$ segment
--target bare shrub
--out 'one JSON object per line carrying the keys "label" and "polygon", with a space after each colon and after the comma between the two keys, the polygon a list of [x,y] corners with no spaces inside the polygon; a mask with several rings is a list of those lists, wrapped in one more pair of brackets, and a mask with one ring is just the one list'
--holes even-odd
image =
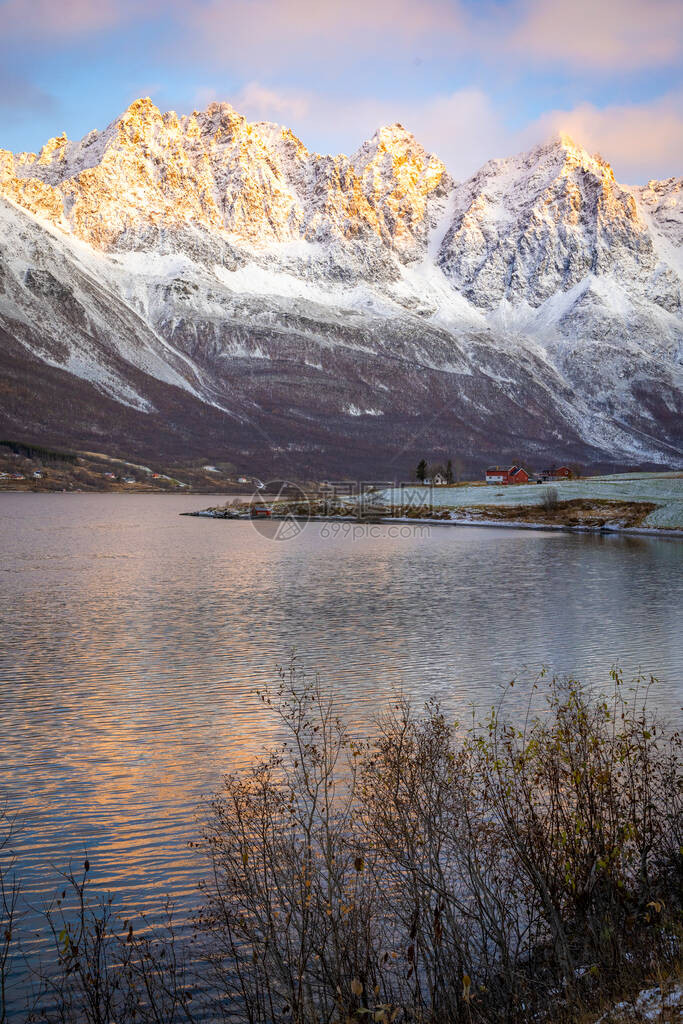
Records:
{"label": "bare shrub", "polygon": [[86,860],[80,877],[69,871],[65,877],[65,889],[44,912],[52,942],[52,959],[44,960],[38,972],[39,985],[33,996],[33,1007],[28,1017],[29,1024],[176,1024],[195,1021],[192,1005],[193,990],[188,975],[187,951],[178,944],[170,902],[165,907],[165,925],[153,927],[142,916],[138,922],[139,933],[131,921],[119,919],[113,910],[111,897],[90,895],[88,878],[89,864]]}
{"label": "bare shrub", "polygon": [[16,932],[20,887],[14,871],[15,863],[11,851],[11,842],[13,831],[13,823],[7,812],[7,807],[3,805],[0,809],[0,1024],[5,1024],[9,1020],[8,1001],[8,990],[10,970],[13,956],[16,949]]}
{"label": "bare shrub", "polygon": [[640,970],[642,976],[673,953],[672,940],[681,907],[681,784],[678,736],[666,741],[641,705],[628,703],[616,674],[611,700],[594,699],[575,682],[549,684],[548,712],[519,731],[494,712],[483,730],[472,729],[461,744],[435,708],[424,721],[411,721],[408,708],[384,729],[378,755],[373,755],[370,776],[373,784],[364,796],[372,841],[384,847],[406,910],[413,907],[413,962],[420,962],[412,985],[423,1014],[434,1020],[465,1019],[462,994],[453,979],[469,977],[482,1020],[520,1020],[544,1012],[559,1020],[558,993],[568,1008],[595,993],[620,992]]}
{"label": "bare shrub", "polygon": [[681,782],[678,737],[666,738],[639,702],[630,702],[616,673],[610,699],[593,697],[577,683],[548,682],[548,710],[517,729],[495,709],[486,723],[462,734],[434,705],[418,718],[403,701],[381,722],[378,738],[365,746],[352,743],[317,684],[306,687],[291,674],[270,701],[291,734],[284,749],[247,773],[229,777],[213,805],[203,844],[213,866],[201,925],[225,1016],[239,1008],[250,1023],[287,1018],[303,1024],[367,1019],[436,1022],[572,1020],[583,1005],[621,991],[676,956],[681,886]]}
{"label": "bare shrub", "polygon": [[205,886],[206,903],[200,924],[208,939],[203,952],[213,969],[215,989],[223,993],[222,1011],[227,1015],[241,1011],[247,1021],[270,1021],[286,1017],[298,1022],[344,1020],[369,1003],[379,1012],[383,987],[382,961],[385,951],[378,905],[380,898],[370,852],[361,853],[356,844],[357,778],[355,763],[363,748],[354,746],[317,682],[300,691],[294,668],[282,679],[276,695],[262,698],[276,711],[290,736],[284,747],[251,770],[227,777],[223,794],[213,801],[203,843],[212,863],[212,881]]}
{"label": "bare shrub", "polygon": [[559,504],[559,496],[557,488],[553,487],[545,487],[542,498],[542,505],[545,511],[549,513],[555,511]]}
{"label": "bare shrub", "polygon": [[[545,709],[520,722],[507,720],[504,698],[483,722],[464,729],[432,704],[419,716],[401,698],[379,721],[375,738],[360,743],[351,737],[317,679],[303,678],[294,664],[264,701],[286,731],[285,744],[251,768],[229,776],[207,809],[201,846],[210,866],[197,923],[198,943],[179,940],[169,904],[163,926],[117,918],[110,897],[93,895],[88,861],[79,875],[68,872],[63,891],[44,913],[53,945],[39,968],[29,1024],[173,1024],[220,1020],[253,1024],[347,1024],[365,1021],[431,1024],[507,1024],[576,1022],[585,1009],[626,997],[671,968],[680,958],[683,875],[683,792],[679,734],[667,734],[646,708],[650,682],[631,692],[613,671],[609,696],[595,695],[575,681],[539,680],[533,694],[545,693]],[[0,859],[0,1023],[8,1024],[5,982],[10,955],[17,949],[17,886],[9,863]]]}
{"label": "bare shrub", "polygon": [[614,671],[612,698],[593,697],[576,683],[549,688],[547,717],[535,719],[528,728],[517,731],[493,713],[489,726],[491,742],[480,747],[479,769],[487,787],[487,801],[501,827],[504,844],[526,886],[541,920],[533,946],[542,947],[557,981],[569,988],[586,967],[607,986],[622,985],[637,963],[649,971],[666,952],[671,939],[662,922],[673,928],[680,910],[682,800],[678,735],[668,740],[646,708],[646,695],[624,696],[621,677]]}

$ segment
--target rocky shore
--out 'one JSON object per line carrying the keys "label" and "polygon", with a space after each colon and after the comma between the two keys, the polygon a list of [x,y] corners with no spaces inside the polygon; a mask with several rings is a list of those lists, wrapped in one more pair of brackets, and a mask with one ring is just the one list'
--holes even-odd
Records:
{"label": "rocky shore", "polygon": [[419,507],[345,502],[335,503],[319,499],[293,502],[281,501],[252,503],[236,501],[222,506],[215,506],[181,515],[228,520],[288,520],[323,522],[329,521],[368,524],[422,523],[426,525],[508,527],[520,529],[547,529],[586,533],[615,532],[642,533],[683,537],[683,528],[679,526],[660,528],[646,526],[647,517],[659,507],[654,502],[593,499],[575,499],[542,505],[508,505],[482,504],[465,507]]}

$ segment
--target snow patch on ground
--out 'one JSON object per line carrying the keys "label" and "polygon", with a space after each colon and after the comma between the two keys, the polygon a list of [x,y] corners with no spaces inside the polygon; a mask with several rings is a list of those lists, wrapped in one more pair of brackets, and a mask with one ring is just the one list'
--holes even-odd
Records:
{"label": "snow patch on ground", "polygon": [[313,301],[324,301],[324,293],[323,289],[284,271],[266,268],[256,263],[250,263],[233,271],[228,270],[221,265],[215,264],[212,269],[219,281],[233,292],[260,295],[270,295],[288,298],[298,298]]}
{"label": "snow patch on ground", "polygon": [[680,1010],[683,1006],[683,985],[678,984],[669,992],[664,993],[659,986],[642,991],[633,1001],[624,1001],[614,1005],[609,1011],[597,1020],[595,1024],[613,1024],[617,1021],[625,1023],[632,1021],[654,1021],[675,1020],[667,1012],[675,1009]]}
{"label": "snow patch on ground", "polygon": [[383,411],[378,409],[368,408],[367,409],[358,407],[354,404],[351,404],[346,407],[345,411],[349,416],[358,417],[366,415],[373,416],[380,416],[384,415]]}

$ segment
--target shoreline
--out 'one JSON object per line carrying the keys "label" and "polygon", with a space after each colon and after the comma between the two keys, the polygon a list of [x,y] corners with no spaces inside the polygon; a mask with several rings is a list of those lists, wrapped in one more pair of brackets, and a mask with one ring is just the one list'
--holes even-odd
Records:
{"label": "shoreline", "polygon": [[417,520],[405,518],[406,519],[386,519],[385,523],[397,522],[406,523],[425,523],[429,525],[448,526],[472,526],[490,528],[505,528],[527,530],[555,531],[580,534],[612,534],[669,536],[683,540],[683,529],[634,526],[634,527],[613,525],[599,526],[583,526],[571,524],[544,523],[530,523],[522,521],[484,520],[455,519],[451,520],[431,520],[427,519]]}
{"label": "shoreline", "polygon": [[474,520],[465,518],[449,519],[402,517],[380,517],[369,519],[359,519],[354,516],[323,516],[281,515],[275,514],[265,519],[256,520],[247,515],[232,517],[214,514],[207,509],[194,512],[183,512],[178,514],[183,516],[232,522],[282,522],[287,520],[306,523],[346,523],[360,526],[421,525],[445,527],[468,527],[501,528],[521,530],[562,532],[575,534],[667,537],[683,540],[683,529],[636,526],[605,525],[601,526],[584,526],[566,523],[530,523],[519,520]]}

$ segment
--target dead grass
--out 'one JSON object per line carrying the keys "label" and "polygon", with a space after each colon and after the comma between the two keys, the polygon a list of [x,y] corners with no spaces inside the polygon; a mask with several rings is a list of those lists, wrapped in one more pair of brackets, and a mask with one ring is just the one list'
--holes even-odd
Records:
{"label": "dead grass", "polygon": [[574,499],[560,502],[555,507],[549,508],[542,505],[523,505],[515,506],[481,505],[472,507],[466,511],[473,519],[492,520],[538,524],[593,527],[602,527],[608,525],[618,525],[628,527],[636,527],[642,525],[647,516],[658,507],[655,503],[618,501],[599,499]]}
{"label": "dead grass", "polygon": [[599,1009],[594,1008],[578,1015],[574,1024],[672,1024],[683,1020],[683,968],[680,963],[664,976],[658,975],[651,979],[651,985],[644,989],[637,986],[630,991],[626,991],[618,1002],[607,1002]]}

